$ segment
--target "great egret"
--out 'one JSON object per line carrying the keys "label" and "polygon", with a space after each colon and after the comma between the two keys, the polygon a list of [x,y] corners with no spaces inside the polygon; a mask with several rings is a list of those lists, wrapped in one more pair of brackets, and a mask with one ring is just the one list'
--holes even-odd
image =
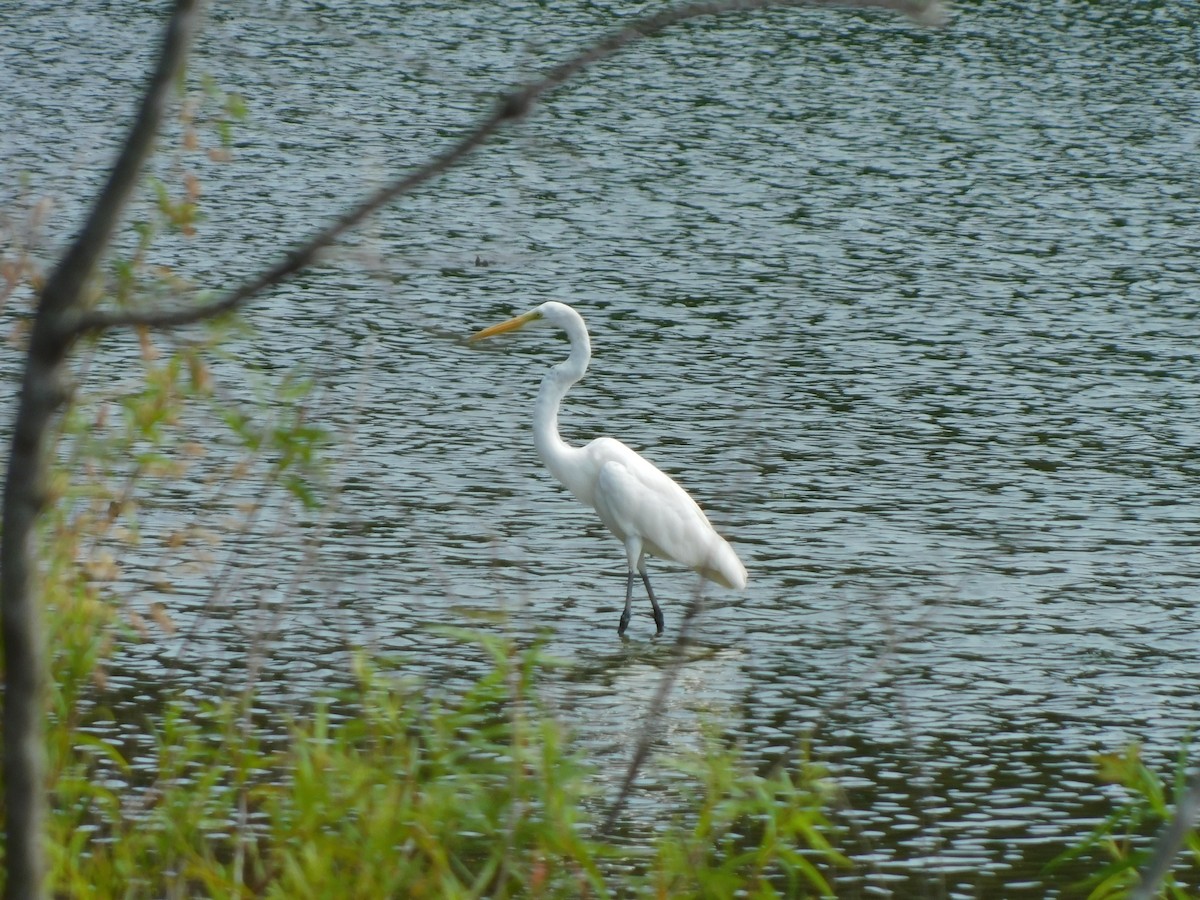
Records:
{"label": "great egret", "polygon": [[658,635],[664,631],[663,615],[650,584],[645,563],[646,554],[675,561],[728,588],[744,590],[747,580],[746,570],[731,546],[716,532],[699,506],[675,481],[622,442],[612,438],[597,438],[581,448],[568,444],[559,436],[557,419],[561,401],[569,389],[584,376],[591,358],[590,338],[582,316],[568,305],[550,300],[528,312],[475,333],[469,340],[473,342],[518,329],[530,323],[544,322],[564,330],[572,346],[567,360],[552,367],[542,381],[534,408],[535,447],[550,472],[580,501],[596,510],[602,521],[624,544],[628,565],[625,603],[617,634],[623,635],[629,623],[635,572],[640,574],[651,603]]}

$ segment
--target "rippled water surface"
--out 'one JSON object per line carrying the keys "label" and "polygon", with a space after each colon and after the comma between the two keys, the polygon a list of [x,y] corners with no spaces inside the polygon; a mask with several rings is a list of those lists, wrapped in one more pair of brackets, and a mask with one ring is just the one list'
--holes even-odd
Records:
{"label": "rippled water surface", "polygon": [[[183,659],[199,693],[212,689],[214,658],[233,684],[244,676],[248,645],[264,650],[265,698],[299,703],[345,678],[348,644],[409,655],[414,669],[452,680],[472,673],[458,646],[423,627],[501,608],[520,637],[548,628],[551,651],[576,665],[551,692],[604,772],[618,772],[667,656],[642,601],[625,644],[614,634],[625,582],[621,547],[544,472],[533,451],[528,419],[538,378],[566,346],[542,331],[467,347],[469,332],[549,298],[571,301],[589,320],[596,359],[560,419],[573,441],[614,433],[678,476],[735,544],[752,576],[742,596],[713,589],[671,709],[667,742],[690,746],[700,717],[719,722],[767,759],[818,727],[813,748],[846,787],[847,848],[860,861],[844,895],[1047,896],[1040,866],[1109,811],[1089,756],[1139,740],[1162,766],[1200,714],[1198,631],[1200,382],[1198,27],[1186,3],[962,4],[949,30],[924,32],[886,17],[836,12],[773,12],[682,27],[591,70],[450,175],[382,214],[310,272],[260,301],[234,354],[268,369],[300,363],[318,379],[309,415],[341,436],[332,466],[346,490],[316,518],[276,512],[237,547],[214,600],[211,571],[160,561],[152,532],[187,522],[215,523],[247,484],[216,500],[207,486],[182,484],[146,500],[145,568],[118,585],[136,608],[164,600],[189,640],[157,638],[135,648],[111,682],[115,708],[137,709]],[[236,283],[365,191],[444,147],[502,91],[636,13],[638,4],[278,4],[215,4],[195,66],[246,97],[251,117],[235,129],[231,162],[183,163],[168,138],[158,175],[197,165],[206,217],[195,238],[164,237],[154,259],[213,289]],[[71,228],[119,138],[149,57],[155,6],[45,3],[35,16],[0,2],[0,200],[10,212],[51,196],[44,258]],[[697,587],[694,576],[651,564],[670,628]],[[112,337],[98,355],[116,367],[137,348]],[[231,365],[225,391],[251,391]]]}

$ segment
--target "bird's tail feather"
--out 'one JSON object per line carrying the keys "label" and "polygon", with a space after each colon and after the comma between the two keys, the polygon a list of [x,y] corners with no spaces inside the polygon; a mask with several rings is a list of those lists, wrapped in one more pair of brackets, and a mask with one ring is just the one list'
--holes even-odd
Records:
{"label": "bird's tail feather", "polygon": [[708,579],[727,588],[738,590],[745,589],[747,582],[747,571],[734,550],[723,538],[717,537],[710,551],[706,564],[698,569],[699,573]]}

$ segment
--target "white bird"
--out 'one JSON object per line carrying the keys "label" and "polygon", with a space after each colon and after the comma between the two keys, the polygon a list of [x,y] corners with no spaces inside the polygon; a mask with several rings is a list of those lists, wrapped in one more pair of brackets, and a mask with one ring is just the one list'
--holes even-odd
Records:
{"label": "white bird", "polygon": [[557,418],[563,396],[584,376],[591,358],[590,338],[583,318],[570,306],[551,300],[524,314],[476,332],[469,340],[474,342],[542,321],[565,331],[572,347],[567,361],[553,366],[542,381],[534,408],[534,433],[536,450],[549,470],[578,500],[594,509],[611,532],[624,544],[628,565],[625,603],[617,634],[623,635],[630,621],[634,573],[640,574],[650,600],[658,634],[662,634],[665,621],[646,572],[645,555],[672,560],[727,588],[745,589],[748,573],[733,549],[714,529],[696,502],[674,480],[619,440],[603,436],[582,447],[571,446],[559,436]]}

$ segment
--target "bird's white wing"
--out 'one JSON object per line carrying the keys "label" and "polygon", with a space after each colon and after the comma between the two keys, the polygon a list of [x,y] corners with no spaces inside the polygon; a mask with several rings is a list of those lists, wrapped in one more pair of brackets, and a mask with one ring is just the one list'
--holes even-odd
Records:
{"label": "bird's white wing", "polygon": [[728,543],[718,535],[699,506],[674,480],[623,443],[612,438],[600,438],[584,447],[598,471],[593,501],[598,514],[608,527],[622,540],[637,536],[651,555],[680,563],[725,586],[743,588],[746,581],[745,569]]}

